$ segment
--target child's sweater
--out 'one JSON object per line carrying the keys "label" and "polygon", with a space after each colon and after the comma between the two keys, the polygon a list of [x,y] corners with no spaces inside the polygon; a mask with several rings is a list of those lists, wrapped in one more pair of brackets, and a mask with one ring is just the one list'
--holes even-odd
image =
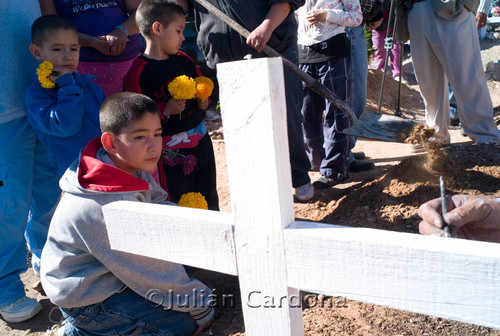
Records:
{"label": "child's sweater", "polygon": [[[345,31],[345,27],[356,26],[360,25],[363,19],[359,0],[348,0],[336,1],[328,0],[309,0],[306,4],[295,11],[298,22],[298,44],[309,46],[327,40],[332,37]],[[306,19],[307,13],[315,9],[327,9],[328,13],[325,21],[311,25]]]}
{"label": "child's sweater", "polygon": [[27,89],[25,93],[26,109],[27,118],[38,137],[47,150],[50,162],[61,176],[69,166],[78,156],[81,149],[92,139],[101,135],[99,120],[99,107],[106,98],[101,88],[95,83],[91,81],[94,77],[86,74],[82,75],[75,72],[60,76],[56,81],[56,87],[52,89],[42,88],[36,76],[33,83]]}
{"label": "child's sweater", "polygon": [[[178,54],[169,56],[167,60],[156,60],[143,56],[138,57],[134,62],[124,79],[124,91],[141,93],[153,99],[162,113],[168,100],[173,99],[168,89],[168,84],[177,77],[183,75],[194,78],[202,75],[192,60],[184,52],[179,52]],[[186,101],[186,108],[181,114],[168,116],[169,118],[163,118],[162,122],[163,128],[163,149],[178,148],[191,148],[196,146],[199,141],[206,133],[206,128],[203,123],[204,111],[200,110],[195,99],[190,99]],[[183,134],[187,131],[187,138],[177,142],[175,135],[179,134]]]}
{"label": "child's sweater", "polygon": [[[154,289],[165,294],[163,305],[179,311],[189,312],[199,325],[207,322],[213,315],[213,310],[207,302],[210,298],[210,289],[198,280],[189,278],[182,265],[118,251],[111,249],[101,207],[114,201],[125,200],[138,202],[159,203],[167,198],[166,192],[158,186],[148,172],[139,171],[137,177],[117,168],[102,147],[100,139],[96,137],[82,152],[79,160],[75,161],[66,172],[60,182],[61,189],[65,192],[54,214],[50,227],[46,244],[42,254],[42,266],[41,276],[44,289],[53,303],[64,308],[80,307],[98,303],[128,287],[138,294],[146,298],[149,290]],[[174,300],[178,296],[189,299],[190,307],[181,307],[170,301],[171,296]]]}

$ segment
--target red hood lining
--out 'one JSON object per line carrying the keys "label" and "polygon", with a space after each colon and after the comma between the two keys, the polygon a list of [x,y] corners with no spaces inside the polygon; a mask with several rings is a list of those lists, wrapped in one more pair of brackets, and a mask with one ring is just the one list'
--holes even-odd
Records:
{"label": "red hood lining", "polygon": [[105,163],[96,158],[97,152],[102,146],[100,137],[96,137],[88,143],[86,147],[82,150],[80,160],[78,174],[78,181],[83,188],[93,191],[110,192],[121,192],[142,191],[149,190],[149,186],[148,182],[136,177],[131,174],[111,165]]}

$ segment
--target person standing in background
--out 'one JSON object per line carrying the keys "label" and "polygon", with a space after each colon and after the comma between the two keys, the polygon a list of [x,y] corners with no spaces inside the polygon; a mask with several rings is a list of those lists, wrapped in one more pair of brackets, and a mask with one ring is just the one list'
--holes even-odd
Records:
{"label": "person standing in background", "polygon": [[[480,0],[478,8],[476,15],[476,25],[478,31],[486,26],[488,14],[490,10],[491,4],[491,0]],[[449,95],[450,107],[450,126],[459,126],[460,122],[457,105],[454,92],[453,91],[450,84],[448,84]]]}
{"label": "person standing in background", "polygon": [[138,29],[135,23],[135,12],[141,0],[117,0],[111,1],[99,0],[75,1],[53,0],[39,0],[42,15],[56,14],[66,17],[75,24],[78,30],[81,48],[80,55],[80,62],[76,72],[83,74],[88,74],[96,76],[95,82],[101,87],[107,96],[123,91],[123,78],[129,69],[133,61],[143,51]]}
{"label": "person standing in background", "polygon": [[[175,0],[187,10],[193,11],[198,31],[197,42],[207,61],[207,65],[214,69],[217,63],[240,60],[249,54],[254,58],[265,57],[262,51],[267,44],[281,54],[290,61],[298,65],[297,44],[297,23],[294,16],[294,11],[304,4],[304,0],[274,0],[270,1],[258,0],[245,0],[241,1],[229,0],[209,1],[231,18],[251,32],[247,39],[242,37],[218,18],[211,14],[202,6],[191,0]],[[295,189],[295,198],[300,201],[308,201],[315,195],[308,173],[310,166],[304,147],[301,110],[302,102],[302,92],[301,81],[288,71],[284,70],[284,77],[287,111],[287,126],[292,180],[292,184]]]}
{"label": "person standing in background", "polygon": [[[367,98],[368,60],[367,43],[365,35],[365,26],[370,29],[379,25],[382,19],[382,12],[381,8],[382,4],[380,0],[361,0],[360,4],[363,16],[363,21],[361,25],[352,27],[346,27],[346,32],[351,42],[351,64],[349,74],[349,78],[351,93],[349,104],[358,119],[365,110]],[[366,156],[364,152],[353,152],[356,143],[357,137],[349,134],[350,158],[349,171],[354,173],[371,170],[374,168],[373,162],[366,162],[362,161]]]}
{"label": "person standing in background", "polygon": [[[34,316],[43,308],[37,301],[26,296],[24,285],[19,275],[27,269],[26,235],[28,246],[33,254],[32,258],[35,274],[38,270],[41,251],[47,237],[48,223],[42,220],[53,204],[51,198],[59,198],[59,192],[55,195],[47,194],[45,185],[58,184],[58,178],[51,167],[45,150],[36,137],[26,118],[24,99],[24,92],[34,75],[37,64],[29,52],[31,23],[41,14],[36,0],[25,1],[0,1],[0,60],[4,66],[0,72],[2,79],[0,83],[0,145],[0,314],[6,322],[22,322]],[[33,186],[34,174],[42,182]],[[27,229],[28,214],[30,215]]]}
{"label": "person standing in background", "polygon": [[[359,26],[362,21],[362,14],[359,0],[327,1],[321,1],[307,0],[305,5],[295,12],[299,23],[298,32],[299,56],[300,68],[314,78],[319,81],[336,94],[338,98],[347,102],[350,95],[349,71],[350,67],[351,45],[345,31],[345,26]],[[346,114],[307,86],[303,85],[304,97],[302,112],[304,119],[304,131],[306,150],[313,168],[320,171],[321,177],[312,183],[314,188],[323,188],[332,186],[341,182],[349,177],[349,136],[341,131],[349,127],[349,121]]]}
{"label": "person standing in background", "polygon": [[459,116],[465,133],[472,139],[478,143],[500,143],[500,131],[493,120],[493,108],[485,78],[481,59],[479,41],[477,33],[476,11],[479,0],[467,0],[458,4],[456,12],[451,15],[446,15],[437,8],[432,1],[413,0],[412,8],[407,10],[407,23],[411,46],[413,64],[425,106],[427,125],[435,129],[435,134],[431,141],[444,145],[450,144],[450,135],[448,130],[450,123],[448,88],[448,80],[455,94]]}

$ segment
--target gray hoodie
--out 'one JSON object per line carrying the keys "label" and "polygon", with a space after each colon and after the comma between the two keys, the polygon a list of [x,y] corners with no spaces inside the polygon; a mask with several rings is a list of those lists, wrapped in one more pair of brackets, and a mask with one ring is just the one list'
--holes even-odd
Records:
{"label": "gray hoodie", "polygon": [[96,137],[82,151],[79,159],[70,166],[60,181],[60,186],[64,193],[58,205],[49,228],[48,238],[42,254],[41,278],[44,290],[53,303],[63,308],[74,308],[99,303],[128,287],[138,294],[146,298],[153,290],[156,299],[160,299],[163,306],[176,310],[190,313],[200,326],[212,318],[213,310],[210,305],[211,293],[210,289],[200,281],[188,277],[183,266],[179,264],[112,250],[110,246],[102,211],[102,206],[114,201],[123,200],[142,202],[160,203],[166,200],[167,194],[153,179],[149,173],[139,171],[137,177],[119,169],[115,166],[102,147],[100,139]]}

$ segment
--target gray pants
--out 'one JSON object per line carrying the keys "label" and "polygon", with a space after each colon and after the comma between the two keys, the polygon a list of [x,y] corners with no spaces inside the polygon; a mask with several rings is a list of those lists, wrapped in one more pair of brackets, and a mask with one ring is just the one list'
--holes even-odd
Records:
{"label": "gray pants", "polygon": [[435,128],[437,138],[449,143],[451,138],[448,131],[449,121],[448,79],[455,94],[460,119],[466,134],[478,143],[496,142],[500,144],[500,133],[493,119],[493,110],[491,98],[487,87],[482,64],[475,17],[472,13],[465,10],[456,18],[452,20],[445,20],[434,13],[431,1],[428,0],[414,4],[408,15],[408,23],[413,64],[426,110],[426,122],[429,127]]}

